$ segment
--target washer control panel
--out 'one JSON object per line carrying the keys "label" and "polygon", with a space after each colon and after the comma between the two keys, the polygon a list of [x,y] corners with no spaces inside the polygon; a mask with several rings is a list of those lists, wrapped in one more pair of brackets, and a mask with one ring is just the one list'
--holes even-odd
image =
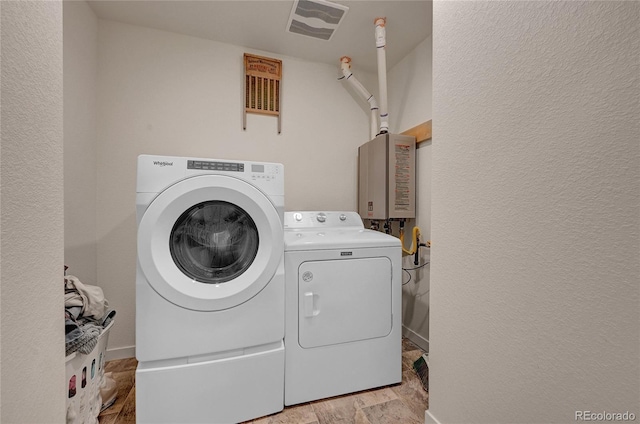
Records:
{"label": "washer control panel", "polygon": [[192,160],[187,160],[187,169],[193,169],[204,170],[217,171],[240,172],[244,172],[244,164],[242,163],[214,161]]}
{"label": "washer control panel", "polygon": [[285,212],[285,218],[284,225],[285,229],[324,228],[364,228],[362,220],[360,216],[357,212],[347,211],[296,211],[294,212]]}

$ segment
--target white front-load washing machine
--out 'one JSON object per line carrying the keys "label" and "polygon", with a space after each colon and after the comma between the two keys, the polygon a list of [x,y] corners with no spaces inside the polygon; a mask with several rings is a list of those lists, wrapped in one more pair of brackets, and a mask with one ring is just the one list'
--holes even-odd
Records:
{"label": "white front-load washing machine", "polygon": [[285,212],[286,329],[285,338],[285,406],[397,383],[402,380],[401,311],[401,244],[397,238],[375,231],[364,229],[360,216],[354,212]]}
{"label": "white front-load washing machine", "polygon": [[273,413],[283,409],[284,376],[284,276],[283,252],[284,177],[282,164],[142,155],[138,159],[137,188],[138,255],[136,285],[136,356],[139,362],[136,372],[136,418],[138,423],[234,423]]}

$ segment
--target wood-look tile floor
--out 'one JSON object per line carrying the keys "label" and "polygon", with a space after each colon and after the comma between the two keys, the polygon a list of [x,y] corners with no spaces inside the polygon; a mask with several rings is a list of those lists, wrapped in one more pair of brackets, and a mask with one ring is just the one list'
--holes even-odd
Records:
{"label": "wood-look tile floor", "polygon": [[[403,338],[402,345],[402,382],[398,384],[320,400],[284,408],[281,412],[250,421],[244,424],[398,424],[420,424],[424,422],[425,411],[428,407],[428,395],[412,367],[414,361],[425,352],[408,340]],[[118,393],[115,403],[100,414],[99,424],[114,424],[135,423],[135,370],[137,363],[135,358],[108,361],[105,366],[105,372],[110,372],[117,383]]]}

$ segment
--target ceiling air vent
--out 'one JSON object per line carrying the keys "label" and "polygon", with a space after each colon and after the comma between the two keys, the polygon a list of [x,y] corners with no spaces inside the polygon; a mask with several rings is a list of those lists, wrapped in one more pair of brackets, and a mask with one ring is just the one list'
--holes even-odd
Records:
{"label": "ceiling air vent", "polygon": [[293,33],[327,41],[331,39],[339,24],[346,14],[349,8],[342,5],[323,0],[296,0],[293,6],[287,27],[287,31]]}

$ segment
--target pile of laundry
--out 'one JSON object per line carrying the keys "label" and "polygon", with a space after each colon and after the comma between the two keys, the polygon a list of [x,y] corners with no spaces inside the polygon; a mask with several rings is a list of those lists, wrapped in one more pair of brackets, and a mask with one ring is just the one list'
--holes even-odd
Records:
{"label": "pile of laundry", "polygon": [[101,288],[97,286],[83,284],[77,277],[70,275],[64,277],[65,293],[65,330],[66,352],[67,356],[76,351],[88,355],[96,346],[100,335],[103,330],[114,318],[116,311],[110,308]]}

